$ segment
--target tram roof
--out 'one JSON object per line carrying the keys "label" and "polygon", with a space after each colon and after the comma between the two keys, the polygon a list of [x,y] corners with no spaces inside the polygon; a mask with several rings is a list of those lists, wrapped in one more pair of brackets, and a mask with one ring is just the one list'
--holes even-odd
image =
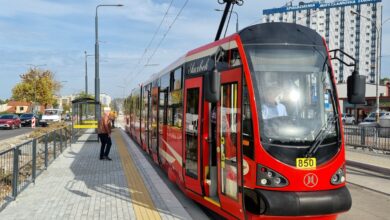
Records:
{"label": "tram roof", "polygon": [[244,45],[245,44],[286,44],[309,45],[314,45],[323,46],[324,44],[322,36],[320,35],[314,30],[302,25],[292,23],[274,22],[272,23],[266,23],[250,26],[240,31],[239,34]]}
{"label": "tram roof", "polygon": [[166,74],[187,62],[203,57],[214,54],[219,47],[226,49],[230,49],[238,47],[237,46],[236,40],[239,36],[244,44],[278,44],[282,43],[289,44],[323,45],[323,40],[321,36],[313,30],[307,27],[297,24],[277,22],[267,23],[253,25],[243,29],[239,33],[235,33],[229,36],[214,42],[212,42],[189,51],[188,52],[160,71],[150,76],[148,80],[142,83],[142,85],[146,85]]}

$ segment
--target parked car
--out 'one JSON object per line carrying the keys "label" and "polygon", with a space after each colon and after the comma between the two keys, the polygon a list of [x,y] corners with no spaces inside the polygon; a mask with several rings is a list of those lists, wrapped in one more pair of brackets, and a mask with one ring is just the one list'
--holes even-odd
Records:
{"label": "parked car", "polygon": [[0,128],[6,128],[11,129],[20,128],[21,126],[21,122],[20,118],[16,115],[12,114],[6,114],[4,115],[0,115]]}
{"label": "parked car", "polygon": [[[365,122],[376,122],[376,112],[372,112],[362,121]],[[390,112],[384,111],[383,111],[379,113],[379,119],[383,118],[390,119]]]}
{"label": "parked car", "polygon": [[345,124],[355,124],[356,121],[354,116],[350,114],[347,114],[343,113],[342,116],[342,122]]}
{"label": "parked car", "polygon": [[32,118],[36,118],[35,119],[36,126],[38,126],[39,116],[33,113],[28,113],[26,114],[22,114],[20,117],[22,127],[23,126],[31,126]]}
{"label": "parked car", "polygon": [[60,122],[61,120],[61,115],[62,111],[59,109],[46,109],[39,122],[39,124],[43,126],[47,126],[49,124],[56,122]]}

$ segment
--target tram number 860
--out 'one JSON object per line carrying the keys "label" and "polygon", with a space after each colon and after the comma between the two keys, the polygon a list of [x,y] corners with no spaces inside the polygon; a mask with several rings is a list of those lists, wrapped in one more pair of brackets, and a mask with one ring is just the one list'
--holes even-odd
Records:
{"label": "tram number 860", "polygon": [[306,169],[311,169],[316,168],[316,158],[296,158],[296,166],[297,168]]}

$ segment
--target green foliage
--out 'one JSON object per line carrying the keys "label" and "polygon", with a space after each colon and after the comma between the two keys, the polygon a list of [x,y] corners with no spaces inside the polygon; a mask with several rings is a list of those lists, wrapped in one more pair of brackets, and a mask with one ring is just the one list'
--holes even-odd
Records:
{"label": "green foliage", "polygon": [[70,105],[65,103],[63,105],[63,112],[70,112]]}
{"label": "green foliage", "polygon": [[116,98],[114,99],[113,99],[110,105],[111,109],[117,112],[119,112],[121,109],[122,111],[124,99],[122,98]]}
{"label": "green foliage", "polygon": [[10,101],[8,99],[4,100],[0,99],[0,105],[5,104],[6,104]]}
{"label": "green foliage", "polygon": [[390,78],[386,77],[385,77],[381,79],[381,85],[384,85],[385,82],[390,82]]}
{"label": "green foliage", "polygon": [[34,68],[35,69],[29,69],[28,72],[20,75],[21,81],[20,83],[16,84],[12,91],[12,99],[19,101],[30,101],[39,103],[45,106],[51,105],[55,104],[56,98],[55,100],[54,94],[59,90],[61,86],[59,82],[54,80],[54,74],[49,70],[42,70]]}
{"label": "green foliage", "polygon": [[94,96],[90,94],[86,94],[83,90],[83,92],[81,92],[77,95],[75,99],[84,98],[90,98],[94,99]]}

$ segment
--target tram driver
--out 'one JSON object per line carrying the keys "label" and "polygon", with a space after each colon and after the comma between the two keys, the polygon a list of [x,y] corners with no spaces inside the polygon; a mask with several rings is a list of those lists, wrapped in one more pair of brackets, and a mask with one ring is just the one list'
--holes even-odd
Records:
{"label": "tram driver", "polygon": [[262,106],[262,115],[263,119],[269,119],[277,117],[287,116],[287,113],[285,105],[280,102],[282,95],[283,92],[277,87],[273,87],[265,90],[264,99],[264,103]]}

